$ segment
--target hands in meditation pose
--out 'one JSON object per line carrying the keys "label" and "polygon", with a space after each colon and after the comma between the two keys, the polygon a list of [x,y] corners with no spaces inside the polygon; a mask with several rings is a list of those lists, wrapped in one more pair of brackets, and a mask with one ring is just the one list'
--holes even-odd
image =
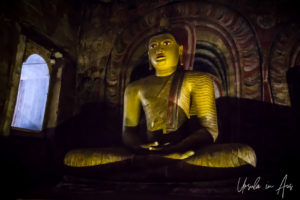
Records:
{"label": "hands in meditation pose", "polygon": [[[85,149],[72,150],[66,154],[64,164],[70,167],[83,167],[101,165],[132,159],[137,155],[146,157],[154,154],[166,159],[177,160],[192,165],[206,167],[217,167],[221,168],[238,167],[244,165],[249,165],[256,166],[256,156],[254,150],[250,147],[244,144],[214,144],[218,134],[218,127],[213,82],[209,74],[191,71],[184,71],[182,65],[183,46],[178,44],[174,36],[169,33],[165,32],[154,35],[149,39],[148,48],[149,61],[155,69],[155,74],[134,82],[128,85],[125,92],[124,101],[123,131],[122,133],[123,141],[127,148],[121,148],[115,149],[111,148]],[[145,115],[147,128],[146,140],[141,138],[139,132],[140,116],[143,111]]]}

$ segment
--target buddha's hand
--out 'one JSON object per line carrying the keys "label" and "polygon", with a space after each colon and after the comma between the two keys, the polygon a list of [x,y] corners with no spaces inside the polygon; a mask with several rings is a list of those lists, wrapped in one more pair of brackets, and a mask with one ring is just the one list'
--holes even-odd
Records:
{"label": "buddha's hand", "polygon": [[159,146],[159,144],[156,140],[155,142],[147,144],[140,145],[140,147],[144,149],[151,150],[157,149],[157,146]]}
{"label": "buddha's hand", "polygon": [[184,153],[174,153],[167,155],[163,156],[166,158],[181,160],[186,159],[194,155],[195,153],[194,151],[190,150]]}
{"label": "buddha's hand", "polygon": [[164,146],[167,146],[171,144],[168,142],[161,145],[160,146],[159,142],[155,141],[155,142],[147,144],[140,145],[141,148],[146,149],[152,151],[157,151],[162,150]]}

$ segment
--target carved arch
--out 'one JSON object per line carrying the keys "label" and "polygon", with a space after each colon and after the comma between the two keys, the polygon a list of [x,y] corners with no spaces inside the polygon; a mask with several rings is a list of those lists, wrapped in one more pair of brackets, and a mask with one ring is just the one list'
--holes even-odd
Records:
{"label": "carved arch", "polygon": [[218,80],[215,80],[215,84],[217,84],[219,89],[220,94],[223,94],[220,96],[228,96],[229,94],[228,88],[227,71],[228,67],[226,61],[226,60],[223,54],[217,47],[217,46],[206,41],[198,40],[197,41],[194,62],[193,70],[196,71],[200,71],[209,73],[213,75]]}
{"label": "carved arch", "polygon": [[139,60],[146,51],[145,45],[150,35],[156,32],[161,16],[166,16],[170,20],[173,29],[176,29],[187,36],[185,43],[186,47],[184,51],[185,55],[184,63],[186,69],[193,70],[194,58],[197,40],[205,41],[215,45],[217,49],[222,51],[228,67],[226,77],[228,80],[229,89],[228,96],[256,99],[261,99],[261,58],[258,46],[256,35],[253,29],[246,19],[241,14],[234,10],[219,4],[203,2],[179,2],[171,4],[156,9],[132,25],[121,33],[114,46],[111,63],[107,72],[107,100],[112,103],[118,104],[122,104],[122,98],[125,88],[129,81],[130,74]]}
{"label": "carved arch", "polygon": [[271,89],[273,103],[283,105],[290,106],[290,101],[287,81],[286,78],[286,73],[288,69],[300,64],[300,24],[293,22],[285,26],[278,34],[275,41],[272,45],[269,58],[270,58],[269,63],[269,78]]}

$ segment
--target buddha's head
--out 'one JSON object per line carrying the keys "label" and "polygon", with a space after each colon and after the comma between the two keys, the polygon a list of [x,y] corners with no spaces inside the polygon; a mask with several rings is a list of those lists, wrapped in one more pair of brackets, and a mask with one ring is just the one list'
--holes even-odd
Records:
{"label": "buddha's head", "polygon": [[162,33],[152,36],[149,41],[148,46],[148,50],[149,60],[156,71],[156,75],[159,76],[165,76],[169,75],[175,71],[177,67],[179,60],[183,53],[183,46],[178,44],[178,43],[175,38],[171,33]]}

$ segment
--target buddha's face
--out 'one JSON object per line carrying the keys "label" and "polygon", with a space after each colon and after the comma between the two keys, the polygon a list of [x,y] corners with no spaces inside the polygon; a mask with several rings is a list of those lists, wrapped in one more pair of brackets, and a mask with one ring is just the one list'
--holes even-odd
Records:
{"label": "buddha's face", "polygon": [[178,62],[179,58],[182,54],[183,46],[179,46],[174,38],[175,37],[168,33],[163,33],[165,34],[160,34],[152,37],[149,42],[148,49],[148,51],[149,59],[153,66],[156,70],[168,70],[168,69],[173,67],[177,67]]}

